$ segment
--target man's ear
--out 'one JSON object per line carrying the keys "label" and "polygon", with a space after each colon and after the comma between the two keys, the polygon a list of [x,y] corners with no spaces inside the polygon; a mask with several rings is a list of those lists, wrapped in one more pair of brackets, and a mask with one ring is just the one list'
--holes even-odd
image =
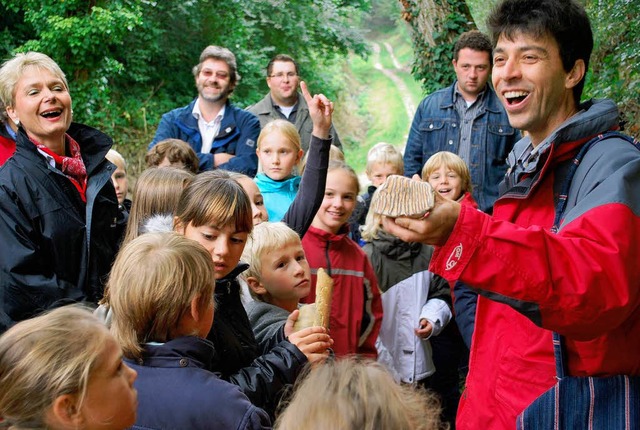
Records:
{"label": "man's ear", "polygon": [[54,400],[51,410],[52,419],[63,428],[81,428],[83,422],[83,418],[78,407],[76,396],[71,394],[66,394],[59,396]]}
{"label": "man's ear", "polygon": [[575,87],[583,78],[586,72],[585,64],[583,59],[577,59],[574,65],[567,75],[565,81],[565,87],[569,89]]}
{"label": "man's ear", "polygon": [[246,281],[249,287],[255,294],[259,295],[263,295],[267,293],[267,291],[264,287],[259,281],[256,277],[247,277]]}

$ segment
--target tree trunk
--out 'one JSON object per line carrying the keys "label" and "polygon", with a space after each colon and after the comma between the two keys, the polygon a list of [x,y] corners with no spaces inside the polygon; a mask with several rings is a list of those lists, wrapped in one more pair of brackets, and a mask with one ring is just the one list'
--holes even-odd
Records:
{"label": "tree trunk", "polygon": [[432,0],[399,0],[403,7],[402,18],[410,24],[413,30],[413,37],[421,40],[422,44],[433,47],[436,43],[434,34],[441,32],[447,33],[446,41],[452,42],[459,36],[459,32],[449,29],[444,25],[451,14],[462,15],[470,26],[466,30],[476,29],[474,21],[466,2],[462,1]]}

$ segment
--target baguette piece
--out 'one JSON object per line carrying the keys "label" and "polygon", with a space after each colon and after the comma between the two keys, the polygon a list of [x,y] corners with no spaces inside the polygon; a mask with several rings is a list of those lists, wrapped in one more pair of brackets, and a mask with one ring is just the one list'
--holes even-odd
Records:
{"label": "baguette piece", "polygon": [[316,311],[316,306],[315,302],[310,304],[306,304],[299,307],[299,315],[293,327],[293,332],[297,332],[305,328],[314,326]]}
{"label": "baguette piece", "polygon": [[317,272],[316,293],[316,311],[314,323],[315,326],[321,326],[328,329],[330,320],[332,295],[333,291],[333,281],[323,268],[319,268]]}
{"label": "baguette piece", "polygon": [[331,301],[333,290],[333,281],[323,268],[319,268],[317,272],[316,293],[316,302],[300,306],[298,319],[294,325],[293,331],[296,332],[305,328],[315,326],[322,326],[328,329],[330,320],[331,308]]}
{"label": "baguette piece", "polygon": [[385,181],[376,191],[373,196],[371,201],[370,208],[374,213],[394,218],[399,217],[421,218],[434,207],[435,201],[435,197],[434,190],[428,182],[416,181],[406,177],[397,175],[391,175]]}

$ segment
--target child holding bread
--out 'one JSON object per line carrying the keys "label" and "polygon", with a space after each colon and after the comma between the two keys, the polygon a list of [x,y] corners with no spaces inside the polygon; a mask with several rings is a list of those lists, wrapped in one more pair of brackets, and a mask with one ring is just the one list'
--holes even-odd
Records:
{"label": "child holding bread", "polygon": [[[243,275],[254,300],[245,304],[248,317],[259,345],[268,346],[270,340],[280,337],[288,317],[293,312],[298,312],[300,300],[309,294],[311,287],[311,278],[310,269],[298,234],[283,222],[264,222],[254,227],[243,252],[242,260],[250,266]],[[325,360],[329,353],[328,349],[320,353],[316,353],[307,358],[313,363]],[[305,326],[314,326],[313,321]],[[316,335],[310,334],[311,340]],[[298,316],[298,322],[302,322]]]}
{"label": "child holding bread", "polygon": [[382,318],[382,306],[376,276],[366,255],[362,250],[349,236],[348,221],[355,207],[359,186],[358,178],[353,169],[341,162],[332,161],[329,164],[323,201],[308,231],[302,239],[302,244],[311,268],[311,291],[303,301],[307,303],[316,302],[319,269],[324,269],[333,280],[333,295],[331,304],[330,331],[334,343],[332,348],[337,356],[352,354],[360,354],[375,359],[377,355],[375,344]]}

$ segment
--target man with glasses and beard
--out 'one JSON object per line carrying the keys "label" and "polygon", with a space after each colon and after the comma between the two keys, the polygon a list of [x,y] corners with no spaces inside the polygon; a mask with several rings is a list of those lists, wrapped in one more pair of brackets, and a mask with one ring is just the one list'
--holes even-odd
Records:
{"label": "man with glasses and beard", "polygon": [[199,64],[192,68],[199,96],[187,106],[175,109],[163,115],[153,140],[148,149],[165,139],[171,138],[180,139],[189,143],[199,157],[200,171],[220,169],[238,172],[254,177],[257,171],[257,158],[255,150],[255,143],[260,132],[260,123],[254,115],[233,105],[228,99],[241,77],[237,74],[237,65],[235,55],[228,49],[216,46],[207,46],[201,54]]}

